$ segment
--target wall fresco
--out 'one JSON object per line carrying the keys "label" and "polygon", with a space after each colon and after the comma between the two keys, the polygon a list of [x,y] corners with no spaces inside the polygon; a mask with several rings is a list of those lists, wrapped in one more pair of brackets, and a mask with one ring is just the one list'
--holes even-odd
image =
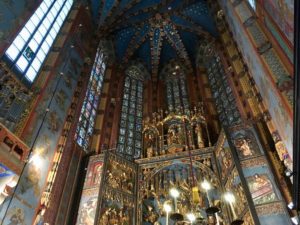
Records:
{"label": "wall fresco", "polygon": [[1,219],[4,215],[5,211],[7,208],[10,197],[9,197],[12,193],[14,188],[15,188],[18,178],[18,176],[12,171],[8,168],[2,164],[0,162],[0,217]]}
{"label": "wall fresco", "polygon": [[294,52],[293,54],[293,49],[290,48],[287,44],[284,39],[278,31],[274,25],[268,17],[265,17],[264,20],[265,24],[268,29],[272,34],[273,36],[277,41],[288,58],[289,58],[290,62],[293,62]]}
{"label": "wall fresco", "polygon": [[[256,210],[260,221],[262,225],[277,224],[291,224],[286,210],[279,190],[276,186],[274,178],[270,170],[267,165],[267,161],[262,157],[259,157],[251,159],[242,162],[243,173],[244,173],[254,204],[256,205]],[[273,219],[276,218],[276,220]]]}
{"label": "wall fresco", "polygon": [[289,41],[293,44],[294,30],[294,0],[264,0],[263,2],[262,0],[265,9],[271,17],[276,23]]}
{"label": "wall fresco", "polygon": [[271,81],[270,81],[269,76],[265,71],[265,70],[255,51],[249,41],[245,32],[241,27],[232,10],[232,7],[228,1],[220,0],[223,9],[228,17],[226,17],[236,40],[242,52],[244,59],[248,66],[251,73],[262,96],[264,103],[268,109],[272,118],[272,122],[277,129],[291,157],[292,157],[292,136],[290,135],[292,132],[292,120],[287,110],[283,104],[276,90],[270,86]]}
{"label": "wall fresco", "polygon": [[76,224],[79,225],[93,225],[94,223],[96,212],[97,204],[99,189],[97,188],[92,188],[94,189],[83,190],[82,195],[81,201],[80,202],[77,220]]}
{"label": "wall fresco", "polygon": [[[13,199],[10,207],[11,209],[15,207],[28,210],[25,214],[25,224],[30,224],[34,214],[34,210],[38,205],[46,180],[49,167],[55,151],[56,147],[63,125],[73,94],[81,68],[83,60],[77,52],[76,49],[71,49],[68,54],[65,61],[61,62],[57,71],[63,72],[63,76],[71,79],[72,85],[66,86],[66,79],[60,78],[58,77],[62,77],[59,73],[50,81],[44,96],[42,97],[38,106],[33,114],[32,120],[25,137],[23,137],[28,146],[31,146],[40,126],[44,114],[59,78],[61,80],[58,84],[56,92],[48,113],[39,135],[35,144],[33,153],[37,156],[38,160],[33,160],[28,163],[21,178],[20,183],[16,191],[17,198],[22,200],[22,205],[17,199]],[[56,99],[61,99],[60,95],[63,90],[64,94],[64,98],[63,102]],[[9,218],[7,217],[4,222],[4,224],[9,224]]]}

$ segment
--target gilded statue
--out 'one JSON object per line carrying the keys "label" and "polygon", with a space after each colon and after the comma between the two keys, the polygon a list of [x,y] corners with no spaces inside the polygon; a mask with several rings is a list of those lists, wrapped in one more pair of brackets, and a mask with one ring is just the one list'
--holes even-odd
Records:
{"label": "gilded statue", "polygon": [[168,145],[176,144],[180,144],[179,143],[178,137],[174,128],[170,128],[168,131],[167,140]]}
{"label": "gilded statue", "polygon": [[202,148],[205,147],[204,144],[203,135],[202,128],[200,124],[197,124],[195,130],[196,135],[197,133],[197,140],[198,148]]}
{"label": "gilded statue", "polygon": [[110,208],[106,210],[103,214],[100,220],[100,224],[99,222],[100,225],[105,225],[109,224],[109,216],[111,208],[110,210]]}
{"label": "gilded statue", "polygon": [[154,138],[152,134],[149,134],[147,139],[146,142],[147,140],[146,146],[147,144],[146,152],[147,158],[153,157],[154,153]]}

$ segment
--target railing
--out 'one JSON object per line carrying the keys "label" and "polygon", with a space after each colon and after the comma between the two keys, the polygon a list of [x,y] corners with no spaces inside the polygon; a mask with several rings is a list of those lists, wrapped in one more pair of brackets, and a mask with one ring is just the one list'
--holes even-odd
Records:
{"label": "railing", "polygon": [[0,123],[0,163],[4,164],[6,166],[14,172],[19,175],[26,160],[29,153],[30,148],[22,141],[16,136],[7,129],[4,125]]}

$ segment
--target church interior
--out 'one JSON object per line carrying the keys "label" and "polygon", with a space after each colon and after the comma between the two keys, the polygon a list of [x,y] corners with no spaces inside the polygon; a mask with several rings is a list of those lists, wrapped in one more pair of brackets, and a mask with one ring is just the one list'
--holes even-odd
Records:
{"label": "church interior", "polygon": [[0,7],[0,225],[286,225],[299,224],[298,212],[300,208],[299,152],[300,141],[296,136],[300,132],[293,122],[297,120],[298,95],[297,80],[299,39],[300,2],[291,0],[76,0],[2,0]]}

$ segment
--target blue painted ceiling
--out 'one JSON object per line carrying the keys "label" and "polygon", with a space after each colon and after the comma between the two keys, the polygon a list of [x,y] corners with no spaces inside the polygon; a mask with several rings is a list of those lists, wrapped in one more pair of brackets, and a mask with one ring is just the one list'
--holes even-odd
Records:
{"label": "blue painted ceiling", "polygon": [[157,77],[161,68],[169,61],[175,59],[179,59],[187,66],[192,68],[195,64],[195,50],[201,38],[206,37],[217,37],[217,31],[206,0],[101,0],[92,0],[92,12],[95,20],[99,27],[99,35],[112,38],[114,40],[116,55],[119,63],[126,63],[132,59],[141,59],[147,67],[152,76]]}

